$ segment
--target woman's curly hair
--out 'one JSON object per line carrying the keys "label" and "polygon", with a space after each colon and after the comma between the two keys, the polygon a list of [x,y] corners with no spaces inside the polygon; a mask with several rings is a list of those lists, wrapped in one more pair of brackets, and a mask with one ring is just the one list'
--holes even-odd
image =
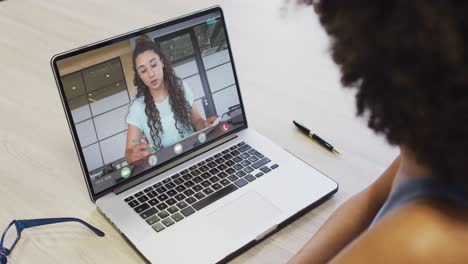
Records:
{"label": "woman's curly hair", "polygon": [[378,0],[324,0],[320,1],[298,0],[303,3],[313,4],[321,23],[332,40],[331,49],[333,59],[339,66],[342,74],[341,81],[344,86],[356,88],[357,110],[358,115],[369,115],[368,126],[378,133],[383,133],[391,144],[405,145],[414,153],[419,162],[430,167],[435,175],[445,178],[468,189],[468,92],[468,1],[442,0],[396,0],[392,1]]}
{"label": "woman's curly hair", "polygon": [[176,122],[175,125],[181,137],[184,137],[184,131],[190,131],[192,127],[190,119],[190,108],[191,108],[186,99],[182,80],[177,77],[170,63],[166,58],[163,53],[159,51],[154,42],[146,35],[142,35],[136,39],[132,57],[133,58],[134,84],[137,88],[137,98],[143,96],[145,104],[145,112],[148,118],[147,124],[150,129],[151,138],[158,149],[163,147],[161,141],[159,134],[163,132],[159,111],[156,106],[148,87],[144,83],[139,76],[136,66],[136,59],[139,54],[149,50],[155,52],[159,57],[164,66],[163,68],[164,82],[167,88],[169,95],[169,102]]}

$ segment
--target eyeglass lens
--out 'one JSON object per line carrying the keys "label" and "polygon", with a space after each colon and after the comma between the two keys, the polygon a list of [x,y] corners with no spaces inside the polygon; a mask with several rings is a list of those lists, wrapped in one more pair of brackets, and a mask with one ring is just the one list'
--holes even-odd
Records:
{"label": "eyeglass lens", "polygon": [[3,248],[11,249],[14,243],[17,238],[18,234],[17,229],[15,225],[11,225],[6,232],[3,238],[4,238],[3,243]]}

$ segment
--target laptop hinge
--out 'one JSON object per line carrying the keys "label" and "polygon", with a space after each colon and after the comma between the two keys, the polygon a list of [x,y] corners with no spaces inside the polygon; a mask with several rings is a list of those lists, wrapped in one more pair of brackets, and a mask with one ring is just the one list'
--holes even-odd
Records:
{"label": "laptop hinge", "polygon": [[233,134],[221,139],[206,146],[182,158],[176,160],[155,170],[150,172],[143,176],[135,180],[118,187],[114,188],[113,192],[116,194],[119,194],[147,180],[160,174],[181,164],[191,159],[212,149],[218,146],[238,137],[237,134]]}

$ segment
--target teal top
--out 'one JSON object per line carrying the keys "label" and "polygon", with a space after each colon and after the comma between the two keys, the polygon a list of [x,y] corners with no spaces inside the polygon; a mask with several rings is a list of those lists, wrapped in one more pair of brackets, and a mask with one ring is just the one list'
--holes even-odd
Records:
{"label": "teal top", "polygon": [[[194,132],[193,128],[183,130],[183,134],[182,137],[176,127],[175,120],[169,101],[169,96],[162,103],[155,103],[156,107],[159,111],[163,132],[159,132],[159,136],[161,140],[161,148],[163,148],[174,144]],[[158,144],[154,142],[151,136],[150,129],[147,124],[148,118],[145,112],[144,96],[141,96],[134,99],[130,106],[126,119],[126,123],[137,127],[144,133],[149,143],[153,144],[157,152],[157,149]],[[184,82],[183,87],[185,94],[185,98],[190,106],[191,108],[194,101],[193,94],[189,87]]]}
{"label": "teal top", "polygon": [[372,222],[371,226],[377,223],[385,215],[391,211],[403,205],[419,198],[430,197],[444,200],[448,202],[461,205],[468,208],[468,194],[456,186],[441,177],[429,176],[431,177],[421,177],[411,180],[400,185],[388,198]]}

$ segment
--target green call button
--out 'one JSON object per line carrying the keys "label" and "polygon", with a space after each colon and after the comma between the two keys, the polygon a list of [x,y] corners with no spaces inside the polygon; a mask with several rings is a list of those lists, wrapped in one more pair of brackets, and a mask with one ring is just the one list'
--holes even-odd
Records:
{"label": "green call button", "polygon": [[130,176],[131,172],[131,170],[127,167],[123,167],[120,172],[121,173],[121,177],[126,179],[127,178]]}

